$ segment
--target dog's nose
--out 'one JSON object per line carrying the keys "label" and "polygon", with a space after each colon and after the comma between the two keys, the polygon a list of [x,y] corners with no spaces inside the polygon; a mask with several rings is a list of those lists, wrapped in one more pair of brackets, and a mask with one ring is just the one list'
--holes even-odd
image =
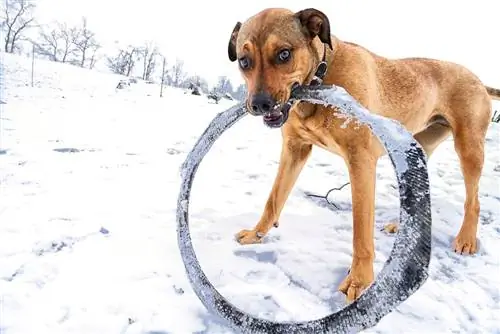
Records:
{"label": "dog's nose", "polygon": [[271,111],[276,104],[276,102],[269,94],[265,93],[258,93],[253,96],[251,103],[251,106],[252,110],[255,115],[263,115],[263,114]]}

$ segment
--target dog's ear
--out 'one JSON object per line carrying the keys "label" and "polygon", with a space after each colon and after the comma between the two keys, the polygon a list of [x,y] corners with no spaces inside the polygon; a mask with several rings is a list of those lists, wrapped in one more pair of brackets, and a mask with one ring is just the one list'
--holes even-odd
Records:
{"label": "dog's ear", "polygon": [[237,22],[231,34],[228,45],[228,56],[231,62],[233,62],[237,59],[236,46],[236,42],[238,34],[242,24],[241,22]]}
{"label": "dog's ear", "polygon": [[317,35],[321,41],[329,45],[330,49],[333,49],[331,42],[330,29],[330,24],[328,18],[325,14],[318,10],[313,8],[309,8],[298,12],[295,15],[299,20],[302,25],[307,31],[312,40]]}

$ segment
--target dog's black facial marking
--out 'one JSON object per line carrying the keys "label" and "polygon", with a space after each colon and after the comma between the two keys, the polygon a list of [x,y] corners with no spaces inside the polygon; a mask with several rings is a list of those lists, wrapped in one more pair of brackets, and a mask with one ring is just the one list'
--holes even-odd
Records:
{"label": "dog's black facial marking", "polygon": [[251,102],[251,107],[254,115],[263,115],[270,114],[276,107],[276,101],[269,94],[265,93],[258,93],[254,95],[253,96]]}

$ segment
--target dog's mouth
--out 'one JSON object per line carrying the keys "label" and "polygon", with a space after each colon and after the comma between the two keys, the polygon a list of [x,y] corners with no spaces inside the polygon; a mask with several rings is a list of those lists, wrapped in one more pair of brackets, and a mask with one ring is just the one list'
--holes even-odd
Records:
{"label": "dog's mouth", "polygon": [[263,120],[265,125],[271,128],[278,128],[282,126],[287,121],[289,114],[290,109],[290,105],[287,103],[284,104],[276,105],[274,109],[269,112],[264,114],[263,116]]}
{"label": "dog's mouth", "polygon": [[[287,121],[291,107],[293,103],[290,97],[288,100],[282,103],[276,105],[271,111],[264,114],[263,117],[264,124],[272,128],[278,128],[282,126]],[[301,85],[297,82],[294,82],[291,87],[290,91],[291,93]]]}

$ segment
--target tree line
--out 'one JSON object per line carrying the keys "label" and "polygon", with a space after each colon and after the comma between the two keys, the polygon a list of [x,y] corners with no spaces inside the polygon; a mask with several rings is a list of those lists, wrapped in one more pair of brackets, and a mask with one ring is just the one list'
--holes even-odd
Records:
{"label": "tree line", "polygon": [[35,57],[57,62],[66,63],[84,68],[93,69],[98,62],[104,61],[107,68],[114,73],[130,77],[139,77],[146,81],[158,83],[163,77],[163,84],[181,88],[195,87],[205,93],[220,94],[228,94],[237,99],[242,99],[246,96],[245,85],[234,86],[227,76],[220,76],[216,84],[210,87],[206,79],[198,75],[189,74],[184,68],[184,63],[181,59],[177,59],[172,64],[168,64],[166,55],[161,53],[154,41],[146,41],[141,45],[130,45],[126,47],[120,47],[115,53],[107,55],[103,54],[103,48],[95,32],[89,27],[87,18],[83,16],[79,24],[73,25],[57,21],[42,25],[38,24],[35,17],[36,0],[2,0],[0,22],[0,28],[3,38],[3,51],[7,53],[34,53]]}

